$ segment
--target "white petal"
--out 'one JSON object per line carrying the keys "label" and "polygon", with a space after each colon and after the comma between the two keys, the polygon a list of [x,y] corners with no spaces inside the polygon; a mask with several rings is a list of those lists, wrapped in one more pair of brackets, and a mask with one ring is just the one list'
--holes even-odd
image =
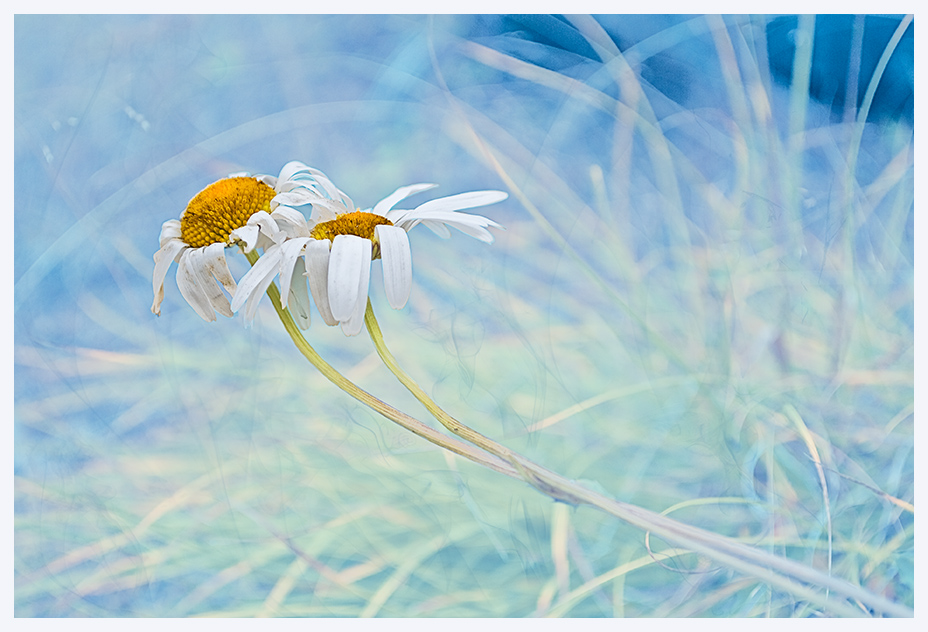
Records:
{"label": "white petal", "polygon": [[181,223],[179,220],[174,219],[163,222],[159,240],[161,248],[169,241],[181,238]]}
{"label": "white petal", "polygon": [[495,203],[504,200],[508,197],[507,193],[500,191],[473,191],[436,199],[426,202],[415,209],[419,213],[427,213],[431,211],[451,211],[477,207]]}
{"label": "white petal", "polygon": [[225,246],[221,243],[217,243],[209,245],[205,249],[205,256],[202,263],[208,268],[208,272],[231,294],[234,294],[236,287],[236,283],[228,267],[227,260],[225,256]]}
{"label": "white petal", "polygon": [[[238,312],[244,304],[257,293],[258,299],[269,284],[263,283],[268,276],[272,279],[278,273],[281,256],[281,247],[269,247],[265,252],[239,282],[231,303],[232,312]],[[263,290],[257,291],[263,285]]]}
{"label": "white petal", "polygon": [[293,275],[289,292],[290,298],[289,304],[291,312],[298,326],[302,329],[308,329],[311,323],[310,314],[310,303],[305,274],[305,266],[303,258],[297,258],[293,266]]}
{"label": "white petal", "polygon": [[193,270],[196,275],[197,284],[212,308],[227,317],[232,317],[233,313],[230,308],[229,300],[220,288],[214,277],[217,267],[216,260],[216,246],[220,247],[219,256],[224,258],[222,244],[212,244],[208,246],[191,250],[187,260],[189,268]]}
{"label": "white petal", "polygon": [[365,273],[362,269],[367,268],[367,275],[369,276],[372,248],[370,240],[351,235],[338,235],[334,238],[330,258],[327,288],[331,310],[334,318],[339,321],[347,320],[355,310],[356,304],[362,299],[358,296],[360,281]]}
{"label": "white petal", "polygon": [[355,209],[346,206],[340,202],[324,199],[320,199],[313,202],[312,206],[311,221],[318,223],[334,219],[340,214],[351,212]]}
{"label": "white petal", "polygon": [[208,322],[215,321],[216,317],[207,297],[200,287],[196,273],[192,266],[192,255],[197,249],[188,249],[183,252],[178,263],[177,281],[178,287],[182,295],[195,312]]}
{"label": "white petal", "polygon": [[358,299],[349,318],[341,322],[342,332],[348,336],[355,336],[360,332],[363,325],[366,308],[368,300],[368,295],[370,275],[370,248],[372,244],[369,240],[363,240],[368,246],[368,251],[367,264],[362,266],[360,279],[359,280],[357,290]]}
{"label": "white petal", "polygon": [[377,203],[370,212],[383,216],[395,206],[399,202],[417,193],[437,187],[437,184],[422,183],[424,184],[417,184],[401,187],[385,198]]}
{"label": "white petal", "polygon": [[319,199],[318,195],[309,189],[302,187],[297,187],[288,192],[281,192],[274,197],[273,201],[281,205],[296,206],[301,206],[310,203]]}
{"label": "white petal", "polygon": [[257,245],[259,233],[259,228],[254,225],[247,225],[233,230],[230,234],[229,241],[233,243],[240,241],[244,242],[244,252],[252,252]]}
{"label": "white petal", "polygon": [[455,228],[468,235],[486,243],[492,243],[494,239],[493,235],[484,226],[492,226],[499,229],[503,229],[503,227],[485,218],[458,212],[450,213],[448,218],[440,218],[423,220],[423,224],[429,224],[430,229],[432,223],[438,222],[442,222],[448,226]]}
{"label": "white petal", "polygon": [[327,285],[328,281],[328,272],[331,242],[327,240],[311,240],[306,247],[305,256],[310,289],[318,310],[324,321],[328,326],[335,326],[338,322],[332,314],[329,302]]}
{"label": "white petal", "polygon": [[411,254],[408,238],[406,231],[396,226],[378,225],[375,229],[375,234],[380,243],[385,293],[390,306],[395,309],[401,309],[406,303],[410,294],[412,281]]}
{"label": "white petal", "polygon": [[[281,256],[279,269],[281,293],[281,306],[286,308],[288,299],[290,292],[286,290],[290,287],[294,272],[294,265],[299,260],[300,252],[309,240],[309,238],[297,238],[285,241],[280,247]],[[302,270],[299,281],[305,286],[305,279],[302,278]]]}
{"label": "white petal", "polygon": [[[296,174],[309,171],[308,166],[299,161],[290,161],[283,166],[277,179],[278,183],[282,184],[292,179]],[[280,190],[275,187],[275,190]]]}
{"label": "white petal", "polygon": [[304,215],[297,210],[286,206],[279,206],[271,215],[281,230],[291,237],[310,237],[310,229]]}
{"label": "white petal", "polygon": [[254,289],[245,306],[245,310],[244,319],[246,326],[251,324],[254,319],[257,309],[260,303],[261,298],[264,294],[276,275],[276,269],[265,273],[263,277],[257,280],[257,284]]}
{"label": "white petal", "polygon": [[155,264],[152,278],[154,299],[151,310],[155,315],[160,315],[160,307],[164,294],[164,281],[168,270],[171,264],[177,256],[188,247],[178,239],[169,241],[163,245],[161,249],[156,252],[153,257]]}
{"label": "white petal", "polygon": [[344,206],[353,210],[354,206],[352,201],[344,192],[337,188],[327,176],[322,172],[316,169],[309,168],[308,171],[312,176],[313,181],[317,184],[319,189],[325,193],[331,199],[339,202]]}
{"label": "white petal", "polygon": [[258,211],[249,218],[246,225],[253,226],[257,226],[259,230],[258,246],[262,245],[261,235],[268,237],[275,243],[283,240],[285,236],[281,234],[281,232],[275,220],[266,211]]}
{"label": "white petal", "polygon": [[448,229],[441,224],[446,224],[484,242],[492,243],[494,237],[485,227],[504,229],[501,225],[483,216],[453,211],[439,211],[434,210],[424,213],[417,209],[402,219],[393,222],[408,232],[416,225],[421,222],[441,237],[446,239],[449,235]]}
{"label": "white petal", "polygon": [[277,177],[270,175],[263,175],[256,175],[255,178],[257,180],[276,190],[278,179]]}
{"label": "white petal", "polygon": [[[451,235],[450,230],[443,223],[427,220],[421,220],[422,224],[428,228],[442,239],[449,239]],[[413,224],[413,226],[420,221],[420,220],[416,220]]]}

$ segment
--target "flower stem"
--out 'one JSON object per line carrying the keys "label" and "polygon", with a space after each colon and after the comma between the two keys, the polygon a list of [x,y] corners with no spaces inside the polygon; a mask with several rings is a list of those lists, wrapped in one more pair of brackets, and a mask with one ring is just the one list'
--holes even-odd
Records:
{"label": "flower stem", "polygon": [[[432,443],[477,463],[514,478],[522,478],[510,463],[476,449],[472,446],[447,436],[384,402],[362,389],[346,378],[320,356],[304,337],[288,309],[281,307],[280,290],[272,282],[266,292],[281,321],[297,348],[311,364],[317,368],[326,378],[348,394],[390,420]],[[252,266],[260,256],[253,250],[244,254]]]}
{"label": "flower stem", "polygon": [[385,344],[381,330],[374,314],[370,299],[368,299],[365,314],[365,323],[379,356],[390,370],[409,391],[419,400],[440,423],[451,432],[496,456],[507,461],[511,461],[513,454],[511,450],[465,425],[446,412],[432,400],[418,384],[407,374],[401,368]]}
{"label": "flower stem", "polygon": [[365,323],[379,356],[399,380],[429,411],[447,429],[493,455],[511,463],[522,479],[543,493],[555,499],[575,505],[588,504],[625,521],[632,525],[720,562],[728,567],[776,586],[798,597],[829,607],[835,614],[861,617],[865,612],[843,601],[819,592],[817,588],[826,588],[851,599],[855,599],[878,611],[902,617],[912,616],[911,610],[843,580],[825,574],[813,568],[743,544],[727,537],[688,525],[641,507],[609,498],[537,464],[463,424],[439,407],[411,377],[403,371],[386,345],[369,299],[365,314]]}

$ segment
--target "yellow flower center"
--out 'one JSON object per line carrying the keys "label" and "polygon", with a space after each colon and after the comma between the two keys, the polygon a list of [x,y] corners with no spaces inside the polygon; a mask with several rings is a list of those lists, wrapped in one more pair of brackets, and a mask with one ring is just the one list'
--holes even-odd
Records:
{"label": "yellow flower center", "polygon": [[226,243],[232,231],[245,225],[252,215],[261,210],[269,212],[271,199],[276,195],[274,189],[252,177],[235,177],[220,180],[208,186],[191,200],[181,217],[181,239],[192,248],[204,247],[214,243]]}
{"label": "yellow flower center", "polygon": [[333,240],[336,235],[353,235],[367,239],[373,242],[374,246],[372,255],[374,259],[379,258],[380,254],[379,244],[375,238],[375,228],[379,225],[393,226],[392,222],[384,217],[373,213],[357,211],[337,216],[336,219],[317,224],[312,230],[311,237],[320,240],[324,239]]}

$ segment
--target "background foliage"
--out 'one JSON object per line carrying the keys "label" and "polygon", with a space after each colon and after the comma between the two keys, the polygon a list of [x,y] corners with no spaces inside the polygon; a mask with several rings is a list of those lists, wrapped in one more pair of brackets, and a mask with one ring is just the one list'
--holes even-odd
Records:
{"label": "background foliage", "polygon": [[[388,309],[375,263],[372,298],[389,344],[404,366],[446,409],[474,427],[555,470],[625,500],[784,555],[913,607],[913,258],[912,24],[900,18],[361,16],[17,16],[15,20],[15,612],[17,616],[816,616],[817,608],[652,538],[608,516],[552,502],[529,487],[441,453],[347,398],[302,361],[266,302],[250,330],[238,318],[206,324],[183,302],[170,273],[160,319],[150,313],[152,259],[160,226],[208,183],[235,171],[273,173],[294,158],[321,169],[365,207],[404,183],[439,182],[438,194],[501,187],[512,197],[485,213],[507,227],[491,247],[456,234],[444,242],[422,228],[413,231],[414,290],[404,311]],[[316,317],[307,337],[323,356],[371,392],[423,420],[428,416],[380,364],[367,337],[346,338]],[[236,276],[248,266],[241,256],[231,256]]]}

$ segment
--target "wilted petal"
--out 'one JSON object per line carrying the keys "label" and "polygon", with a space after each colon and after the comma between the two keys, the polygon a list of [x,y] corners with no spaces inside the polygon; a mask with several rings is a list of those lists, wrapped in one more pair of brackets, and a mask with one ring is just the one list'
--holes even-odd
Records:
{"label": "wilted petal", "polygon": [[298,173],[304,173],[309,171],[309,167],[300,161],[290,161],[283,166],[277,178],[278,182],[282,184],[293,179]]}
{"label": "wilted petal", "polygon": [[343,213],[350,212],[355,209],[347,207],[343,203],[325,199],[319,199],[312,202],[311,223],[315,224],[336,219],[337,215]]}
{"label": "wilted petal", "polygon": [[304,187],[297,187],[289,191],[280,193],[275,196],[272,201],[282,205],[293,206],[301,206],[312,202],[319,199],[319,195]]}
{"label": "wilted petal", "polygon": [[244,242],[244,252],[252,252],[258,243],[259,229],[257,225],[247,225],[231,231],[229,239],[230,243],[234,243],[238,241]]}
{"label": "wilted petal", "polygon": [[192,268],[192,255],[196,249],[188,249],[182,253],[178,263],[177,284],[182,295],[198,315],[206,321],[211,322],[216,320],[215,313],[210,304],[209,300],[200,286],[195,269]]}
{"label": "wilted petal", "polygon": [[179,240],[172,240],[163,245],[161,249],[154,254],[153,287],[154,299],[151,310],[155,315],[160,315],[160,307],[164,294],[164,282],[168,270],[171,264],[174,260],[187,246]]}
{"label": "wilted petal", "polygon": [[259,236],[257,245],[262,246],[261,236],[265,236],[277,244],[284,239],[278,226],[274,219],[265,211],[258,211],[249,218],[246,225],[255,226],[259,227]]}
{"label": "wilted petal", "polygon": [[234,294],[236,287],[236,283],[228,267],[227,260],[225,256],[225,247],[221,242],[208,245],[204,250],[203,264],[211,276],[215,278],[230,294]]}
{"label": "wilted petal", "polygon": [[276,190],[278,180],[276,176],[262,174],[260,175],[256,175],[255,178],[256,180],[265,184],[271,188]]}
{"label": "wilted petal", "polygon": [[163,222],[159,240],[160,247],[164,247],[168,241],[179,240],[181,236],[181,221],[174,219]]}
{"label": "wilted petal", "polygon": [[228,299],[221,289],[214,276],[216,269],[215,257],[216,249],[212,246],[219,246],[221,255],[222,244],[212,244],[208,247],[192,249],[186,257],[188,267],[194,272],[198,286],[202,294],[208,301],[212,309],[227,317],[232,317]]}
{"label": "wilted petal", "polygon": [[281,230],[290,237],[310,237],[310,229],[303,214],[295,209],[285,206],[279,206],[271,215]]}
{"label": "wilted petal", "polygon": [[[279,246],[269,247],[265,252],[239,282],[231,303],[232,312],[238,312],[256,293],[259,299],[269,285],[263,283],[268,277],[272,278],[278,273],[281,256],[281,250]],[[259,290],[263,284],[263,289]]]}

